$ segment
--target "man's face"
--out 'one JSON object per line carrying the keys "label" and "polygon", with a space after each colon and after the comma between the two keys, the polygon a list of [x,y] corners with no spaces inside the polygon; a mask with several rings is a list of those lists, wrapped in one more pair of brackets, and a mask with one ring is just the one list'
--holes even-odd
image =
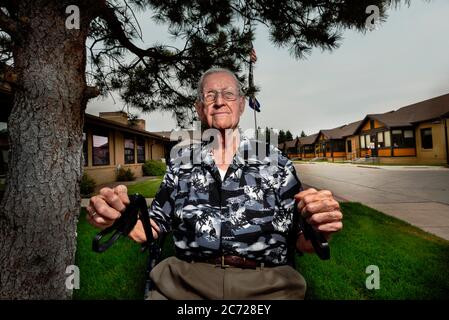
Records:
{"label": "man's face", "polygon": [[217,73],[212,73],[205,78],[203,84],[203,101],[197,103],[196,108],[200,118],[203,122],[207,123],[209,127],[219,129],[217,130],[232,129],[236,129],[245,106],[245,98],[239,95],[238,89],[234,79],[231,75],[223,72],[219,72]]}

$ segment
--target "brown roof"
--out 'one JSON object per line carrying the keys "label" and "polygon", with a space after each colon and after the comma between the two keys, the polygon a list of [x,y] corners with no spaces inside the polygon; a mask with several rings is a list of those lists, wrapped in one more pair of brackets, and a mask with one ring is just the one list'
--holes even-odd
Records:
{"label": "brown roof", "polygon": [[297,144],[297,139],[293,139],[295,140],[285,141],[285,147],[288,148],[295,148]]}
{"label": "brown roof", "polygon": [[300,145],[309,145],[314,144],[318,136],[318,133],[314,134],[313,134],[306,137],[300,137],[299,140]]}
{"label": "brown roof", "polygon": [[381,114],[372,114],[365,117],[380,121],[388,127],[394,127],[411,126],[417,123],[438,119],[441,117],[447,117],[449,114],[449,93],[441,96],[430,99],[410,105],[401,108],[397,110]]}
{"label": "brown roof", "polygon": [[323,130],[320,131],[324,136],[327,140],[336,139],[341,139],[348,136],[354,135],[359,126],[363,121],[364,120],[358,120],[360,121],[353,122],[333,129]]}
{"label": "brown roof", "polygon": [[108,127],[136,134],[138,134],[166,141],[170,141],[170,139],[153,133],[148,131],[129,126],[118,122],[106,119],[86,113],[85,116],[85,120],[86,122],[99,123]]}

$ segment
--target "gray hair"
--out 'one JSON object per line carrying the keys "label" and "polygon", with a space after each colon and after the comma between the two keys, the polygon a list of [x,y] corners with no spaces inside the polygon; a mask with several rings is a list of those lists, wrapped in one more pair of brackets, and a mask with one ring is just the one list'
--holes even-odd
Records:
{"label": "gray hair", "polygon": [[233,77],[237,87],[239,95],[242,96],[243,92],[242,85],[234,73],[230,70],[225,68],[213,67],[204,72],[200,78],[198,82],[197,89],[197,96],[198,100],[202,101],[203,99],[203,86],[205,78],[210,75],[216,73],[224,73],[228,74]]}

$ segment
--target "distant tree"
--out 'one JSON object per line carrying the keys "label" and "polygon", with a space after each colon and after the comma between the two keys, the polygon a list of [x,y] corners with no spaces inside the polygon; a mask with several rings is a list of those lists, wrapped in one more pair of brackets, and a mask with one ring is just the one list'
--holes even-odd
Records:
{"label": "distant tree", "polygon": [[285,137],[286,141],[290,141],[293,140],[293,137],[291,132],[289,131],[291,130],[287,130],[285,134]]}
{"label": "distant tree", "polygon": [[286,136],[285,132],[281,129],[279,132],[279,136],[278,137],[279,143],[282,143],[286,141]]}
{"label": "distant tree", "polygon": [[306,137],[307,136],[305,132],[302,130],[300,136],[301,137]]}

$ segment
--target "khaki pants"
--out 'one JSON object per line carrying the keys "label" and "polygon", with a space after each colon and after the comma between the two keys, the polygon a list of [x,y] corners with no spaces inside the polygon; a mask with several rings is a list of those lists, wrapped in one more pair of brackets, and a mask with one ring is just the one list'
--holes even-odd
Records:
{"label": "khaki pants", "polygon": [[148,294],[147,299],[152,300],[191,300],[202,299],[219,300],[223,299],[228,300],[238,299],[251,300],[263,299],[268,300],[280,299],[295,300],[304,298],[306,287],[305,279],[295,270],[291,266],[264,267],[255,269],[225,268],[206,263],[187,262],[174,257],[170,257],[157,264],[150,275],[156,289]]}

